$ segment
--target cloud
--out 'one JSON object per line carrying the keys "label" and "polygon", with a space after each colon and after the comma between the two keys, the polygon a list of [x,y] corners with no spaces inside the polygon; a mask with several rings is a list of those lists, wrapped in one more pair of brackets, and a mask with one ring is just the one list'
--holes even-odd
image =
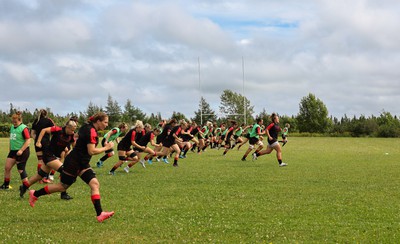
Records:
{"label": "cloud", "polygon": [[156,0],[143,2],[78,0],[70,1],[16,1],[0,2],[0,81],[2,85],[13,85],[6,91],[0,92],[0,110],[7,111],[10,102],[17,106],[30,109],[51,105],[54,112],[62,114],[85,110],[90,101],[104,107],[109,93],[122,107],[128,98],[147,114],[161,112],[166,118],[176,111],[192,116],[202,95],[218,113],[219,98],[225,88],[240,93],[244,92],[258,113],[264,108],[269,112],[275,111],[281,114],[297,115],[300,99],[312,92],[326,104],[330,113],[335,116],[376,114],[384,110],[400,115],[400,110],[394,103],[400,93],[399,72],[400,56],[399,52],[400,36],[396,26],[400,21],[398,13],[400,4],[393,0],[373,1],[368,0],[340,1],[263,1],[259,0],[239,1],[160,1]]}

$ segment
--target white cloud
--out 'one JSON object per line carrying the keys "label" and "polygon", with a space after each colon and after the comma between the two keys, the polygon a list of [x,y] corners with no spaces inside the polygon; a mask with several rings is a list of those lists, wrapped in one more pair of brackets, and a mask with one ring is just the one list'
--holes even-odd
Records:
{"label": "white cloud", "polygon": [[[400,35],[398,30],[400,4],[393,0],[373,1],[365,0],[339,1],[264,1],[260,0],[238,1],[148,1],[144,2],[75,0],[71,1],[6,1],[0,10],[0,84],[15,84],[20,96],[10,95],[16,93],[0,92],[0,110],[7,111],[10,102],[32,109],[50,104],[56,113],[63,113],[84,111],[90,101],[104,107],[109,93],[122,107],[128,99],[148,114],[160,112],[167,117],[174,111],[183,112],[190,117],[197,108],[202,94],[218,113],[219,97],[224,89],[229,89],[241,93],[243,88],[242,56],[244,58],[245,94],[259,113],[264,107],[268,112],[276,111],[281,114],[296,115],[301,98],[312,92],[323,101],[334,116],[378,114],[382,109],[400,115],[400,110],[393,101],[398,100],[400,92],[399,72],[400,58]],[[199,88],[198,57],[201,65],[201,94]]]}

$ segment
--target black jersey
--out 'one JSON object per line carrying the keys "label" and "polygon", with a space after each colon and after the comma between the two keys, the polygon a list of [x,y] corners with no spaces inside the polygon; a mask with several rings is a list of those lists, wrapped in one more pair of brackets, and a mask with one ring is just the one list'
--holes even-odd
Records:
{"label": "black jersey", "polygon": [[[47,118],[40,118],[39,120],[37,119],[36,118],[32,124],[32,130],[34,130],[36,135],[35,140],[35,144],[36,144],[38,137],[42,129],[54,126],[54,122],[51,119]],[[41,143],[44,145],[49,142],[50,136],[50,135],[46,133],[43,137]]]}
{"label": "black jersey", "polygon": [[142,132],[137,132],[135,128],[132,129],[126,133],[126,134],[122,139],[119,144],[120,145],[125,148],[129,148],[132,144],[132,141],[135,141],[137,144],[140,139],[145,133],[144,129]]}
{"label": "black jersey", "polygon": [[99,141],[98,135],[96,130],[92,123],[91,123],[83,125],[79,130],[78,133],[78,138],[75,146],[71,153],[67,155],[75,159],[79,159],[80,163],[83,164],[87,164],[90,162],[91,156],[88,151],[88,149],[87,145],[89,144],[93,144],[97,145]]}
{"label": "black jersey", "polygon": [[184,142],[190,141],[193,137],[192,132],[194,128],[192,126],[188,128],[184,131],[189,134],[181,134],[181,137]]}
{"label": "black jersey", "polygon": [[162,132],[157,136],[156,143],[159,144],[163,142],[168,135],[172,127],[171,124],[166,124],[163,128]]}
{"label": "black jersey", "polygon": [[172,128],[167,136],[162,143],[163,143],[163,146],[168,147],[173,146],[171,145],[175,144],[175,137],[173,136],[174,134],[178,136],[181,134],[181,130],[183,129],[179,125]]}
{"label": "black jersey", "polygon": [[61,153],[65,150],[65,148],[70,146],[75,141],[74,139],[74,135],[68,135],[65,131],[65,127],[53,126],[51,129],[51,135],[52,135],[48,149],[57,157],[61,157]]}
{"label": "black jersey", "polygon": [[280,124],[272,123],[269,126],[268,124],[267,130],[269,131],[269,135],[273,138],[273,140],[269,140],[268,138],[268,143],[271,144],[272,144],[278,140],[278,135],[281,130],[280,126],[278,125]]}
{"label": "black jersey", "polygon": [[152,139],[153,141],[154,136],[155,136],[153,132],[154,131],[150,131],[146,133],[138,139],[137,144],[141,146],[146,146]]}

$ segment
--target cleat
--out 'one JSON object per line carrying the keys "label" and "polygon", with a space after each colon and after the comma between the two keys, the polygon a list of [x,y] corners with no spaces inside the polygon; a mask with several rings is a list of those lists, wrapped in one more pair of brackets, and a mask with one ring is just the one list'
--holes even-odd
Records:
{"label": "cleat", "polygon": [[101,168],[103,165],[103,163],[99,161],[96,163],[96,164],[98,168]]}
{"label": "cleat", "polygon": [[149,158],[148,163],[150,165],[153,163],[151,158],[150,160]]}
{"label": "cleat", "polygon": [[178,167],[178,163],[176,162],[174,162],[173,165],[174,167]]}
{"label": "cleat", "polygon": [[5,190],[7,190],[12,189],[11,185],[4,185],[4,184],[0,186],[0,189]]}
{"label": "cleat", "polygon": [[35,202],[39,199],[38,198],[34,196],[35,190],[30,190],[29,193],[29,203],[31,207],[34,207],[35,206]]}
{"label": "cleat", "polygon": [[278,167],[283,167],[288,165],[286,163],[282,163],[278,165],[280,166]]}
{"label": "cleat", "polygon": [[70,200],[74,198],[72,197],[66,192],[62,192],[61,195],[61,199],[66,200]]}
{"label": "cleat", "polygon": [[157,160],[155,161],[160,162],[160,159],[158,158],[155,159]]}
{"label": "cleat", "polygon": [[100,223],[109,218],[113,216],[114,215],[114,211],[110,212],[103,212],[98,216],[96,217],[98,222],[100,222]]}
{"label": "cleat", "polygon": [[141,164],[143,168],[146,168],[145,164],[145,160],[143,159],[140,160],[140,164]]}
{"label": "cleat", "polygon": [[256,153],[253,153],[252,156],[253,156],[252,160],[255,161],[253,160],[257,160],[257,156]]}
{"label": "cleat", "polygon": [[167,164],[169,164],[168,160],[166,159],[168,158],[163,158],[163,162]]}
{"label": "cleat", "polygon": [[24,195],[27,190],[28,189],[24,188],[24,187],[22,184],[19,188],[20,193],[20,197],[23,198]]}
{"label": "cleat", "polygon": [[49,175],[49,179],[50,181],[54,181],[54,175]]}
{"label": "cleat", "polygon": [[124,171],[127,173],[129,173],[129,166],[125,166],[127,167],[124,167]]}
{"label": "cleat", "polygon": [[115,171],[109,171],[109,175],[115,175]]}
{"label": "cleat", "polygon": [[242,158],[241,161],[246,161],[246,158]]}

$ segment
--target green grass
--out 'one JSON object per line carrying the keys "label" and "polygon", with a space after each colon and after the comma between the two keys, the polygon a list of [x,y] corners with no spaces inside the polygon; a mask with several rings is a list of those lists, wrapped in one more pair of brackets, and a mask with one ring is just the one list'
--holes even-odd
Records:
{"label": "green grass", "polygon": [[[400,195],[399,190],[400,161],[400,139],[336,138],[290,138],[290,142],[283,148],[284,161],[290,166],[279,168],[275,155],[265,155],[252,163],[250,155],[247,162],[239,161],[245,149],[231,151],[223,158],[221,150],[208,150],[200,156],[189,152],[187,159],[180,160],[180,168],[174,168],[161,162],[149,165],[144,170],[138,163],[128,175],[120,168],[115,176],[108,175],[108,171],[116,160],[116,156],[106,162],[104,168],[95,169],[101,185],[102,204],[104,211],[116,210],[115,216],[101,224],[96,222],[94,209],[91,203],[89,189],[80,179],[68,191],[75,198],[70,201],[60,200],[59,194],[41,197],[34,208],[29,207],[27,197],[20,201],[18,191],[19,177],[13,168],[12,190],[0,192],[0,240],[5,243],[27,242],[94,243],[153,243],[157,242],[176,243],[392,243],[400,241],[399,220]],[[3,160],[2,168],[8,152],[7,140],[3,138],[0,142],[0,156]],[[32,150],[27,173],[31,176],[36,166],[36,158]],[[44,185],[36,184],[31,188],[38,189]],[[98,159],[97,155],[92,162]]]}

